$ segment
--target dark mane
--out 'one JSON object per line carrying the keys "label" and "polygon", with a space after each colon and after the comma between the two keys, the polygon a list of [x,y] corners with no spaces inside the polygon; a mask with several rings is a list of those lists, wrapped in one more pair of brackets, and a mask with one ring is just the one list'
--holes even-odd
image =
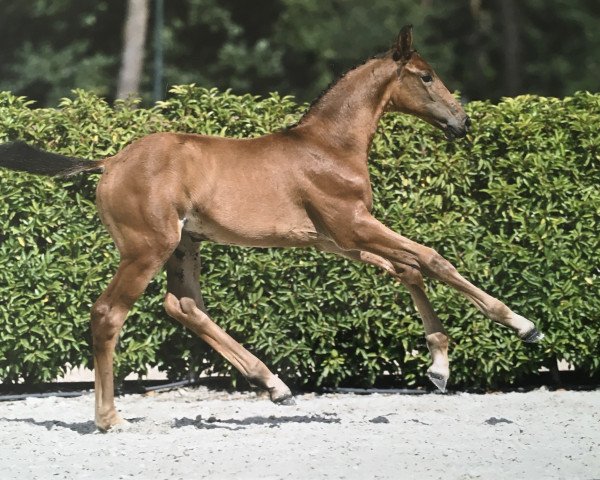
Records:
{"label": "dark mane", "polygon": [[391,51],[388,51],[371,56],[359,64],[353,66],[344,72],[338,77],[329,83],[329,85],[323,89],[320,93],[310,104],[307,109],[296,123],[285,127],[285,130],[289,130],[301,125],[307,116],[316,105],[318,105],[325,96],[342,80],[350,73],[360,67],[372,60],[385,58],[391,55]]}

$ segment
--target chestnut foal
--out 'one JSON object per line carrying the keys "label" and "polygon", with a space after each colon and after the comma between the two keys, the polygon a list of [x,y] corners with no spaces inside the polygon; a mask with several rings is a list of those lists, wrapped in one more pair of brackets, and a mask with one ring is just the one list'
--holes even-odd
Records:
{"label": "chestnut foal", "polygon": [[398,111],[414,115],[443,130],[449,139],[465,136],[471,120],[424,59],[412,47],[411,27],[404,27],[390,52],[370,59],[344,76],[314,103],[297,125],[256,139],[233,139],[188,134],[162,133],[145,136],[111,158],[92,162],[39,151],[18,142],[0,146],[0,163],[3,167],[49,175],[67,175],[83,172],[103,172],[97,188],[97,206],[102,220],[118,247],[121,262],[113,279],[93,307],[91,314],[95,371],[95,421],[101,431],[123,422],[115,409],[113,385],[113,354],[117,337],[131,306],[166,262],[168,291],[164,304],[169,315],[199,335],[243,373],[250,382],[268,391],[273,402],[293,403],[290,389],[263,364],[214,323],[206,312],[198,284],[200,265],[198,250],[201,241],[256,247],[313,247],[380,267],[407,287],[424,324],[426,342],[433,358],[428,374],[435,385],[444,391],[449,376],[448,337],[426,295],[422,276],[438,279],[459,291],[490,319],[513,329],[522,340],[532,342],[542,339],[534,324],[470,283],[446,260],[435,251],[390,230],[371,215],[372,195],[367,164],[368,152],[380,118],[385,111]]}

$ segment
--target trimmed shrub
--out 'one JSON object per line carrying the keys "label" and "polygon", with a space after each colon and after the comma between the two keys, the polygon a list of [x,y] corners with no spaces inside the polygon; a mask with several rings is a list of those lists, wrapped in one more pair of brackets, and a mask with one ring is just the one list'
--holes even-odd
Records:
{"label": "trimmed shrub", "polygon": [[[565,360],[584,375],[597,375],[600,370],[599,220],[600,214],[600,94],[579,93],[563,100],[525,95],[496,104],[474,102],[466,106],[475,126],[468,140],[447,143],[440,132],[410,116],[388,115],[383,119],[369,158],[375,201],[374,215],[401,234],[439,250],[471,281],[536,323],[548,336],[541,345],[529,346],[520,342],[512,332],[487,320],[457,293],[438,283],[429,283],[428,293],[451,337],[451,383],[463,387],[488,387],[517,382],[558,360]],[[251,249],[205,244],[200,248],[204,263],[201,281],[205,301],[214,319],[289,382],[300,386],[371,385],[383,373],[398,374],[405,385],[422,383],[429,360],[420,321],[404,288],[376,269],[309,250]],[[97,216],[93,202],[97,175],[58,180],[0,170],[0,378],[7,382],[51,381],[69,365],[91,365],[89,309],[116,269],[117,253]],[[135,139],[156,131],[179,131],[240,137],[257,136],[296,122],[304,108],[288,97],[239,96],[191,86],[174,87],[171,98],[148,110],[123,102],[111,107],[103,100],[80,90],[55,109],[34,109],[27,99],[0,92],[0,142],[20,139],[47,150],[89,158],[109,157]],[[230,373],[230,366],[163,313],[164,274],[152,282],[125,324],[115,362],[121,376],[157,365],[172,377],[201,373]]]}

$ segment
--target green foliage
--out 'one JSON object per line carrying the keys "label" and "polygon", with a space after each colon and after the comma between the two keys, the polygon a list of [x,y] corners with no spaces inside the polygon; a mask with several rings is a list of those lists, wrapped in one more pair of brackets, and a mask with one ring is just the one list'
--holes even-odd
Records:
{"label": "green foliage", "polygon": [[[540,346],[525,346],[507,329],[491,323],[455,292],[440,284],[429,284],[429,295],[451,335],[452,382],[456,386],[491,386],[516,381],[559,358],[567,361],[583,374],[594,375],[600,371],[599,229],[600,225],[600,94],[579,93],[564,100],[526,96],[492,103],[472,103],[467,106],[475,125],[468,141],[445,142],[441,133],[410,116],[387,115],[374,141],[370,161],[376,216],[401,234],[437,249],[469,279],[537,323],[548,337]],[[408,386],[422,382],[429,361],[421,324],[405,290],[373,268],[309,250],[248,249],[206,244],[200,249],[203,259],[202,290],[213,319],[287,380],[300,385],[370,385],[384,372],[398,374]],[[107,284],[116,267],[117,255],[92,206],[96,176],[57,180],[0,170],[0,377],[5,381],[45,381],[61,373],[67,365],[91,364],[88,311]],[[56,109],[31,109],[28,99],[0,93],[0,142],[21,139],[49,150],[90,158],[110,156],[132,140],[155,131],[180,131],[233,136],[257,136],[295,122],[304,108],[276,94],[263,98],[202,89],[192,85],[173,88],[173,97],[151,109],[139,109],[133,104],[119,103],[113,108],[93,95],[79,90]],[[147,365],[157,365],[176,378],[187,372],[230,373],[231,367],[162,312],[165,279],[163,274],[151,284],[130,315],[122,335],[116,361],[119,375],[144,371]]]}

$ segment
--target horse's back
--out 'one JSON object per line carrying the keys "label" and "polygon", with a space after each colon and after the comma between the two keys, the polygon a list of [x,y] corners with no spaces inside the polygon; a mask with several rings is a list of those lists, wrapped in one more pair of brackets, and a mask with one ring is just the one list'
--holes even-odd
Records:
{"label": "horse's back", "polygon": [[111,223],[131,223],[134,215],[141,228],[154,228],[152,224],[177,222],[195,236],[217,242],[253,246],[276,246],[293,242],[299,245],[309,244],[314,237],[314,228],[303,207],[293,169],[294,146],[283,136],[272,135],[253,139],[240,139],[176,133],[157,133],[138,140],[107,161],[105,172],[98,185],[97,201],[104,223],[110,228]]}

